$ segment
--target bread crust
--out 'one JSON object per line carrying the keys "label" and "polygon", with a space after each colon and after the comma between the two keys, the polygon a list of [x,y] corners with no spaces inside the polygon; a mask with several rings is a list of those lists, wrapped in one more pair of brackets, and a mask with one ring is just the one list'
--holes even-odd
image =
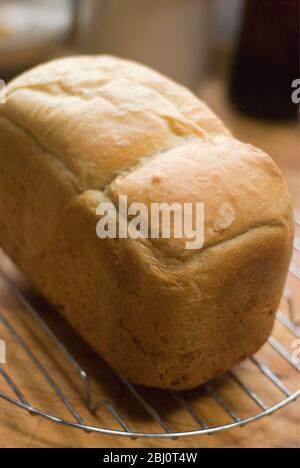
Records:
{"label": "bread crust", "polygon": [[[57,306],[70,323],[119,374],[138,384],[180,390],[194,387],[224,372],[241,360],[257,351],[265,342],[270,334],[285,281],[292,250],[293,228],[291,202],[281,173],[272,160],[260,150],[237,141],[209,109],[188,91],[144,66],[111,57],[100,56],[63,59],[33,69],[9,84],[7,103],[0,108],[0,244],[48,299]],[[97,206],[103,201],[110,200],[117,206],[119,194],[127,194],[129,202],[141,202],[149,206],[153,202],[203,202],[205,206],[205,244],[201,251],[186,251],[183,239],[101,239],[96,238]]]}

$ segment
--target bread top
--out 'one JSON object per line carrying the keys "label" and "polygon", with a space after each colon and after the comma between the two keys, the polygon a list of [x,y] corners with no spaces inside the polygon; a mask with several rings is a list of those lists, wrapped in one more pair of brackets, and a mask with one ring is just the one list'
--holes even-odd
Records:
{"label": "bread top", "polygon": [[[291,209],[290,200],[280,170],[266,154],[250,145],[237,141],[208,107],[189,91],[145,66],[108,56],[82,56],[60,59],[37,67],[12,81],[7,87],[7,103],[1,107],[0,113],[30,134],[37,144],[61,162],[76,177],[77,193],[94,190],[102,192],[117,205],[119,195],[127,195],[129,203],[136,202],[145,204],[167,202],[191,203],[202,202],[205,207],[205,247],[230,239],[258,226],[267,225],[291,225]],[[159,240],[150,241],[169,256],[187,258],[195,253],[184,249],[185,239]]]}
{"label": "bread top", "polygon": [[14,118],[36,137],[40,143],[61,160],[77,175],[80,186],[84,189],[90,188],[102,189],[122,171],[130,170],[144,158],[150,158],[158,152],[172,148],[184,143],[185,139],[203,131],[213,134],[226,132],[222,124],[209,109],[188,91],[149,69],[134,63],[106,56],[94,57],[74,57],[54,61],[36,68],[24,74],[9,84],[7,91],[9,114]]}

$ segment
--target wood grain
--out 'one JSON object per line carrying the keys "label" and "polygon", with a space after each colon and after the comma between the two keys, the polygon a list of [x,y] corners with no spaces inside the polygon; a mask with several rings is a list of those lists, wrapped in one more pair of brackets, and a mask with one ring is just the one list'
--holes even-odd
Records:
{"label": "wood grain", "polygon": [[[262,447],[300,447],[300,401],[292,404],[270,417],[243,428],[212,435],[176,440],[133,440],[120,437],[84,433],[78,430],[60,426],[38,417],[34,417],[0,399],[0,447],[7,447],[171,447]],[[1,252],[0,265],[14,279],[25,295],[36,307],[41,315],[50,325],[92,377],[93,392],[96,400],[108,399],[115,405],[131,427],[138,431],[160,431],[159,427],[132,398],[119,380],[101,360],[77,336],[48,304],[34,292],[23,277]],[[236,114],[225,101],[223,87],[217,82],[210,82],[204,89],[205,99],[227,123],[237,137],[262,147],[275,159],[285,174],[294,199],[299,209],[299,159],[299,138],[297,126],[293,124],[273,125],[258,122]],[[45,334],[41,332],[28,315],[25,309],[11,292],[4,280],[0,276],[0,310],[14,325],[23,338],[27,341],[83,417],[92,424],[119,429],[118,423],[104,407],[95,416],[91,416],[84,406],[81,381],[73,367],[67,362]],[[27,399],[35,406],[66,418],[70,418],[67,411],[46,382],[33,367],[30,361],[1,325],[0,336],[7,344],[7,363],[4,368],[22,389]],[[186,430],[197,429],[197,425],[176,403],[167,393],[154,390],[141,390],[153,405],[159,409],[166,422],[175,430]],[[221,395],[242,418],[259,411],[256,405],[248,399],[230,378],[222,378],[214,383]],[[259,375],[251,363],[245,362],[235,371],[270,405],[277,403],[283,396],[268,383],[264,377]],[[200,390],[188,394],[189,400],[208,423],[226,424],[230,419],[223,410]],[[260,357],[274,370],[292,391],[300,387],[300,379],[298,374],[267,345],[260,353]],[[277,325],[274,334],[291,353],[294,338],[285,328]],[[299,311],[299,288],[296,281],[290,275],[289,284]],[[13,394],[1,379],[0,390]],[[280,308],[287,312],[287,304],[283,301]],[[299,255],[296,261],[300,263]]]}

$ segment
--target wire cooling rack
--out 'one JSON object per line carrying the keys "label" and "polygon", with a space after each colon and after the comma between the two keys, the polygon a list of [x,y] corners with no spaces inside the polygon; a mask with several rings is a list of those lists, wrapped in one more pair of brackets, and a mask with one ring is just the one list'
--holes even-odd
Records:
{"label": "wire cooling rack", "polygon": [[[4,365],[0,366],[0,374],[13,395],[3,392],[0,385],[0,397],[9,403],[26,411],[31,415],[38,416],[59,424],[79,429],[89,433],[107,434],[135,438],[177,438],[187,436],[210,434],[243,426],[271,415],[300,397],[300,377],[297,381],[297,390],[288,388],[277,371],[277,360],[284,360],[289,368],[289,373],[295,373],[299,378],[300,364],[291,354],[287,347],[273,336],[269,338],[267,345],[276,355],[275,364],[272,368],[256,355],[250,358],[249,362],[255,370],[252,383],[263,376],[271,391],[281,395],[276,403],[268,406],[263,396],[259,394],[240,376],[236,369],[229,371],[225,378],[238,386],[244,397],[251,401],[256,411],[246,417],[242,417],[220,393],[214,382],[204,386],[196,399],[190,400],[187,392],[169,392],[167,396],[181,411],[181,418],[194,421],[191,429],[175,430],[164,418],[160,411],[144,396],[141,388],[133,385],[126,380],[116,377],[122,385],[135,401],[135,406],[140,406],[148,416],[161,429],[156,432],[152,430],[147,431],[147,422],[143,432],[133,429],[117,406],[107,398],[95,403],[92,390],[92,376],[83,368],[58,337],[41,317],[40,313],[25,296],[16,284],[4,270],[0,268],[0,275],[11,293],[22,306],[29,318],[38,326],[41,333],[45,333],[53,344],[73,368],[82,385],[85,404],[91,415],[95,415],[104,410],[109,411],[111,417],[119,428],[107,427],[88,423],[84,417],[80,415],[73,401],[53,377],[46,364],[37,357],[35,350],[25,338],[20,335],[16,328],[3,312],[0,306],[0,324],[16,345],[30,360],[32,367],[32,372],[37,372],[41,374],[58,400],[59,404],[67,410],[69,417],[63,418],[38,408],[27,400],[21,386],[7,371]],[[300,269],[297,264],[298,259],[294,256],[290,269],[290,278],[284,291],[285,312],[279,310],[277,314],[277,321],[290,335],[293,340],[300,340],[300,329],[296,322],[296,309],[299,305],[290,285],[291,280],[299,289]],[[219,421],[208,422],[198,409],[197,402],[212,400],[226,415],[229,421],[224,424]],[[294,245],[296,257],[300,251],[300,237],[296,235]],[[296,228],[299,232],[300,220],[300,215],[295,215]]]}

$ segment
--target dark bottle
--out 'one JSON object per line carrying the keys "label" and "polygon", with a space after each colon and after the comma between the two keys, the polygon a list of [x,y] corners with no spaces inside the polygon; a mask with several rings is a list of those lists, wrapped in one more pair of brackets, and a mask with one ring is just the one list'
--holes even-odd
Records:
{"label": "dark bottle", "polygon": [[292,82],[299,77],[299,0],[246,0],[245,8],[240,38],[233,66],[233,72],[230,87],[230,93],[233,103],[242,111],[257,117],[275,120],[292,119],[298,116],[299,108],[292,100]]}

